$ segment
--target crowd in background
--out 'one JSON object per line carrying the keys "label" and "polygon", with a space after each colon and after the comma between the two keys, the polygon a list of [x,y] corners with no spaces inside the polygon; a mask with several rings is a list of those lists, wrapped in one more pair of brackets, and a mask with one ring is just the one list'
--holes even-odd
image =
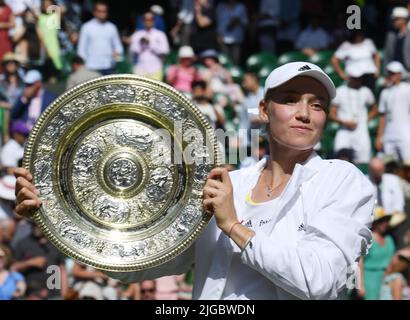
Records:
{"label": "crowd in background", "polygon": [[[350,299],[410,299],[410,222],[407,216],[410,209],[410,1],[367,1],[261,0],[257,1],[221,0],[189,0],[147,1],[127,18],[110,13],[116,4],[89,1],[17,0],[0,0],[0,300],[21,299],[191,299],[193,268],[188,274],[168,277],[131,284],[124,284],[109,278],[102,272],[80,264],[64,256],[50,244],[34,224],[13,214],[14,184],[13,168],[21,166],[25,142],[37,119],[59,94],[85,81],[104,75],[119,73],[132,73],[168,83],[193,101],[207,118],[214,129],[223,129],[230,132],[230,138],[220,142],[226,154],[226,164],[231,170],[252,165],[268,152],[263,134],[259,137],[257,150],[251,149],[251,129],[262,130],[263,125],[258,116],[258,105],[263,96],[263,82],[271,70],[277,66],[292,61],[307,61],[319,64],[337,85],[337,95],[329,108],[328,121],[322,141],[314,149],[325,158],[337,158],[352,162],[373,182],[377,196],[372,227],[374,242],[367,256],[359,262],[361,288],[350,292]],[[348,30],[346,8],[353,4],[361,7],[361,29]],[[58,288],[51,289],[47,284],[49,266],[59,266],[61,275]],[[231,151],[247,150],[247,157],[230,161]]]}

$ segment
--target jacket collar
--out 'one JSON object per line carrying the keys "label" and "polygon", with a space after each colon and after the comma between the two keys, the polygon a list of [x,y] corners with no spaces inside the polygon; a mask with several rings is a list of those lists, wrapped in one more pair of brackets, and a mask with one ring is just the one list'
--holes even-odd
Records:
{"label": "jacket collar", "polygon": [[[292,176],[279,199],[277,210],[277,215],[276,215],[272,224],[272,231],[276,224],[284,215],[287,210],[285,210],[288,206],[288,205],[293,203],[297,196],[301,195],[301,187],[303,183],[311,179],[323,166],[324,162],[322,158],[313,150],[311,154],[307,160],[302,163],[296,163]],[[255,169],[258,173],[265,167],[268,157],[265,157],[254,166],[252,173],[255,174]]]}

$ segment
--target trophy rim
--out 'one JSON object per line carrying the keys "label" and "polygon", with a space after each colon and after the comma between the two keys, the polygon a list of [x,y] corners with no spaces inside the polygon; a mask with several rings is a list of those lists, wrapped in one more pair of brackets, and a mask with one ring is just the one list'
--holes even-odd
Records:
{"label": "trophy rim", "polygon": [[[59,109],[64,102],[70,98],[76,96],[79,91],[111,81],[140,81],[148,84],[154,89],[160,89],[173,95],[180,100],[184,107],[189,109],[201,124],[206,134],[210,139],[213,153],[213,162],[212,167],[217,167],[222,165],[222,154],[212,127],[208,121],[196,105],[184,95],[166,83],[139,76],[132,74],[116,74],[114,75],[102,76],[82,83],[66,91],[54,100],[41,115],[32,129],[26,142],[22,166],[31,172],[33,168],[33,148],[39,136],[39,134],[44,124],[51,119],[55,111]],[[48,226],[43,217],[47,213],[41,206],[33,215],[33,219],[44,235],[53,245],[65,255],[85,264],[101,270],[115,272],[121,272],[140,271],[158,266],[169,261],[179,255],[191,246],[206,227],[212,216],[206,213],[202,209],[202,217],[200,222],[184,240],[173,249],[160,256],[147,261],[121,264],[117,263],[105,263],[93,258],[79,253],[79,250],[74,250],[62,242],[52,231]],[[35,183],[33,176],[33,184]]]}

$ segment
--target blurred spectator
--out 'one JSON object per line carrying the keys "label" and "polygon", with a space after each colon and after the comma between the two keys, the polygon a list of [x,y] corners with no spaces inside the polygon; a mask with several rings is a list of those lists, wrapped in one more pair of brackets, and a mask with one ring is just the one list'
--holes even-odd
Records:
{"label": "blurred spectator", "polygon": [[45,57],[45,51],[43,43],[41,34],[37,27],[37,22],[36,17],[32,11],[26,10],[23,17],[24,21],[23,23],[18,29],[17,27],[14,36],[15,48],[15,52],[21,59],[22,65],[28,68],[40,68],[44,65]]}
{"label": "blurred spectator", "polygon": [[117,290],[118,281],[111,279],[106,275],[100,271],[94,268],[74,262],[72,273],[74,279],[74,283],[73,288],[78,291],[80,299],[84,299],[91,296],[97,300],[117,300],[119,297],[119,290]]}
{"label": "blurred spectator", "polygon": [[334,153],[334,158],[352,163],[354,163],[355,153],[355,151],[351,148],[343,148]]}
{"label": "blurred spectator", "polygon": [[241,61],[242,46],[245,39],[245,33],[248,23],[248,17],[246,9],[244,5],[236,0],[226,0],[218,4],[216,9],[218,36],[220,47],[222,52],[231,58],[234,64],[239,65]]}
{"label": "blurred spectator", "polygon": [[[163,15],[164,15],[164,11],[162,7],[158,5],[152,5],[149,10],[154,16],[154,28],[163,32],[164,32],[168,31],[166,30],[165,21]],[[137,30],[141,30],[145,29],[144,22],[144,15],[140,15],[137,20],[136,29]]]}
{"label": "blurred spectator", "polygon": [[[336,133],[334,144],[334,151],[336,152],[344,148],[354,150],[354,163],[369,163],[371,156],[371,145],[370,136],[368,128],[368,122],[377,115],[377,107],[374,96],[370,89],[362,85],[363,70],[357,67],[349,66],[346,70],[348,79],[348,83],[337,88],[336,96],[332,103],[329,118],[337,123],[341,126]],[[368,107],[372,109],[368,113]]]}
{"label": "blurred spectator", "polygon": [[352,31],[346,28],[346,16],[345,12],[341,12],[343,13],[337,13],[335,20],[335,25],[331,31],[330,36],[332,41],[331,46],[332,49],[336,49],[343,43],[351,36]]}
{"label": "blurred spectator", "polygon": [[256,18],[257,20],[257,25],[258,29],[257,32],[259,40],[260,51],[276,53],[277,31],[280,21],[280,0],[261,0],[260,2],[258,14]]}
{"label": "blurred spectator", "polygon": [[[5,0],[0,0],[0,61],[2,61],[4,55],[8,52],[12,51],[12,44],[11,40],[9,36],[9,30],[15,26],[14,15],[13,17],[12,11],[9,6],[6,5]],[[0,66],[0,73],[2,70]]]}
{"label": "blurred spectator", "polygon": [[340,77],[346,81],[347,77],[341,66],[342,61],[345,65],[345,70],[348,68],[362,70],[363,76],[362,75],[363,85],[371,89],[374,94],[375,90],[375,82],[380,73],[381,60],[376,48],[372,40],[365,37],[363,30],[353,30],[351,33],[348,41],[343,42],[337,49],[331,60],[335,70]]}
{"label": "blurred spectator", "polygon": [[389,222],[391,215],[386,214],[382,207],[376,206],[374,213],[374,220],[372,228],[373,238],[373,244],[364,258],[363,266],[364,288],[365,291],[362,294],[366,300],[378,300],[380,296],[380,292],[385,272],[395,252],[395,247],[394,242],[391,236],[387,235],[387,232],[389,228]]}
{"label": "blurred spectator", "polygon": [[[240,117],[240,129],[247,129],[247,141],[245,146],[249,145],[251,141],[251,129],[256,129],[261,130],[263,126],[263,122],[259,119],[259,102],[263,99],[264,95],[264,89],[260,86],[258,77],[256,73],[246,72],[243,77],[242,85],[246,93],[246,96],[243,102]],[[244,141],[242,141],[242,145],[244,145]]]}
{"label": "blurred spectator", "polygon": [[10,107],[13,106],[16,101],[23,91],[23,83],[22,79],[20,75],[20,59],[15,53],[9,52],[4,55],[2,63],[4,73],[0,75],[0,93],[5,96]]}
{"label": "blurred spectator", "polygon": [[67,80],[66,89],[70,89],[75,86],[81,83],[98,77],[102,75],[101,74],[95,71],[89,70],[86,68],[84,60],[79,56],[76,56],[71,59],[72,72],[68,78]]}
{"label": "blurred spectator", "polygon": [[[26,238],[21,240],[17,245],[14,251],[15,262],[12,266],[12,270],[22,273],[26,279],[27,287],[27,298],[32,300],[45,299],[62,299],[68,285],[68,281],[64,263],[64,255],[54,247],[43,235],[39,227],[33,225],[32,234]],[[59,274],[57,278],[62,282],[55,285],[55,288],[48,288],[47,283],[51,273],[47,273],[47,266],[55,266],[59,267]]]}
{"label": "blurred spectator", "polygon": [[386,65],[393,61],[397,61],[403,64],[407,71],[410,71],[410,31],[408,27],[408,23],[409,13],[406,7],[397,7],[393,9],[392,16],[395,31],[392,31],[387,34],[385,42],[385,50],[384,59]]}
{"label": "blurred spectator", "polygon": [[376,201],[378,206],[382,207],[387,214],[392,214],[395,212],[404,212],[404,197],[402,189],[400,183],[399,179],[396,175],[385,173],[385,165],[383,161],[379,158],[373,158],[369,164],[369,177],[372,183],[374,184],[376,192]]}
{"label": "blurred spectator", "polygon": [[38,15],[40,12],[41,0],[5,0],[6,4],[10,7],[15,17],[15,29],[10,30],[10,34],[13,38],[16,32],[23,26],[24,22],[24,17],[26,12],[30,12],[34,15]]}
{"label": "blurred spectator", "polygon": [[94,18],[86,23],[81,27],[77,52],[85,61],[88,69],[93,70],[105,75],[114,73],[117,59],[121,58],[123,53],[123,49],[117,28],[116,26],[107,20],[108,16],[108,5],[102,1],[97,1],[94,6],[94,10],[93,12]]}
{"label": "blurred spectator", "polygon": [[156,279],[156,287],[155,300],[177,300],[179,296],[179,290],[180,286],[183,281],[184,275],[174,275],[170,276],[166,276],[159,278]]}
{"label": "blurred spectator", "polygon": [[174,27],[170,30],[170,34],[173,44],[177,46],[185,46],[190,44],[190,40],[191,26],[194,19],[194,0],[182,0],[180,5],[180,9],[177,15],[177,21]]}
{"label": "blurred spectator", "polygon": [[53,0],[42,0],[41,7],[41,13],[38,18],[38,28],[41,35],[47,56],[44,64],[43,71],[44,80],[47,81],[56,82],[58,74],[63,67],[61,57],[61,53],[59,41],[59,29],[61,25],[60,17],[61,13],[53,10],[48,10],[52,6],[56,6],[56,2]]}
{"label": "blurred spectator", "polygon": [[397,256],[397,259],[393,259],[386,272],[382,285],[380,292],[380,300],[408,300],[410,299],[408,288],[408,283],[406,279],[409,270],[410,262],[410,256],[400,255]]}
{"label": "blurred spectator", "polygon": [[205,68],[200,71],[201,78],[205,80],[209,85],[209,89],[214,93],[223,93],[226,91],[226,87],[225,87],[227,83],[232,83],[232,79],[230,74],[228,70],[223,67],[219,62],[218,53],[215,49],[208,49],[200,54],[200,58]]}
{"label": "blurred spectator", "polygon": [[141,300],[155,300],[156,290],[156,281],[154,280],[146,280],[140,283]]}
{"label": "blurred spectator", "polygon": [[217,48],[217,43],[216,18],[216,14],[212,4],[210,4],[209,0],[194,0],[194,18],[190,30],[190,44],[194,50],[197,54],[202,52],[210,48],[215,49]]}
{"label": "blurred spectator", "polygon": [[213,106],[211,96],[210,98],[208,94],[207,85],[205,81],[194,81],[192,84],[192,99],[193,101],[208,120],[214,129],[222,128],[225,121],[223,109],[218,106]]}
{"label": "blurred spectator", "polygon": [[278,49],[278,54],[288,51],[292,51],[294,48],[294,44],[297,38],[300,30],[301,0],[280,0],[280,26],[277,31]]}
{"label": "blurred spectator", "polygon": [[389,87],[382,90],[380,97],[379,108],[380,118],[376,145],[376,149],[383,152],[387,155],[392,155],[400,163],[405,159],[410,158],[410,137],[408,133],[410,132],[410,84],[402,81],[402,76],[405,71],[403,66],[400,62],[394,61],[385,66],[388,72],[387,80]]}
{"label": "blurred spectator", "polygon": [[37,120],[42,113],[53,101],[56,97],[54,94],[43,88],[42,77],[41,73],[36,70],[31,70],[26,73],[23,80],[25,85],[23,93],[13,106],[11,112],[11,121],[21,119],[25,121],[27,127],[31,130]]}
{"label": "blurred spectator", "polygon": [[[12,242],[16,234],[17,228],[16,221],[8,215],[6,215],[6,217],[1,218],[1,215],[0,218],[0,244],[6,245],[8,247],[12,247]],[[4,190],[1,190],[2,194],[4,194]],[[11,195],[8,196],[11,198]]]}
{"label": "blurred spectator", "polygon": [[10,249],[0,243],[0,300],[10,300],[17,299],[23,296],[26,289],[26,284],[23,275],[17,272],[10,270],[10,268],[12,261],[12,255]]}
{"label": "blurred spectator", "polygon": [[119,295],[121,300],[140,300],[141,298],[140,285],[137,283],[132,283],[128,284],[123,284],[120,286],[120,290]]}
{"label": "blurred spectator", "polygon": [[[19,165],[19,161],[23,158],[24,150],[24,146],[30,131],[23,120],[17,120],[12,123],[11,129],[11,133],[12,137],[3,147],[0,152],[0,160],[1,164],[5,167],[12,168],[17,168]],[[9,174],[13,175],[13,172],[9,172]]]}
{"label": "blurred spectator", "polygon": [[150,12],[146,12],[144,15],[144,25],[145,29],[143,30],[136,31],[131,37],[130,51],[132,55],[135,55],[136,63],[133,70],[135,74],[151,78],[157,80],[163,80],[163,57],[169,53],[169,44],[165,33],[159,30],[154,28],[154,15]]}
{"label": "blurred spectator", "polygon": [[171,65],[168,70],[166,79],[168,84],[172,85],[176,89],[190,96],[192,88],[192,82],[200,80],[199,70],[193,65],[195,57],[192,47],[188,46],[181,46],[178,52],[178,56],[179,62],[177,65]]}
{"label": "blurred spectator", "polygon": [[310,23],[299,35],[294,46],[308,56],[312,56],[318,51],[323,50],[328,48],[330,44],[330,38],[328,33],[322,26],[322,18],[318,16],[315,16],[310,19]]}
{"label": "blurred spectator", "polygon": [[402,185],[404,194],[406,201],[410,201],[410,158],[406,159],[405,159],[402,165],[401,176],[402,179],[401,180]]}

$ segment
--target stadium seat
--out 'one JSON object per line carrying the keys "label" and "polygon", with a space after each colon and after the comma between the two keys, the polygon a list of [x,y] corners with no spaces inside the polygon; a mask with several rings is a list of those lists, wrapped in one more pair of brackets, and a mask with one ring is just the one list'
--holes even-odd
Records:
{"label": "stadium seat", "polygon": [[287,52],[280,55],[277,62],[278,62],[278,65],[282,65],[290,62],[303,61],[308,61],[309,59],[306,55],[299,51],[290,51],[292,52]]}
{"label": "stadium seat", "polygon": [[126,56],[124,56],[121,60],[117,62],[116,68],[116,72],[121,74],[126,73],[132,73],[133,71],[133,66],[128,57]]}
{"label": "stadium seat", "polygon": [[233,65],[233,63],[231,59],[226,55],[222,53],[221,53],[218,55],[219,63],[222,65],[227,68]]}
{"label": "stadium seat", "polygon": [[361,164],[356,164],[356,167],[361,171],[362,171],[363,174],[367,175],[369,170],[368,171],[368,166],[370,166],[366,163],[359,163]]}
{"label": "stadium seat", "polygon": [[176,64],[178,61],[178,52],[177,50],[173,50],[166,56],[164,61],[164,65],[169,65]]}
{"label": "stadium seat", "polygon": [[341,86],[344,82],[345,81],[341,78],[339,76],[334,69],[332,65],[329,64],[325,66],[324,65],[323,69],[327,75],[331,78],[335,85],[337,87]]}
{"label": "stadium seat", "polygon": [[263,84],[270,73],[273,69],[277,67],[277,65],[275,64],[265,64],[267,65],[263,65],[258,72],[258,77],[261,84]]}
{"label": "stadium seat", "polygon": [[240,85],[242,84],[242,80],[243,76],[244,73],[242,68],[238,66],[234,65],[230,65],[232,66],[227,66],[227,69],[230,73],[234,82]]}
{"label": "stadium seat", "polygon": [[330,64],[330,61],[334,53],[334,52],[330,50],[327,50],[323,51],[319,51],[315,54],[309,58],[309,61],[323,68],[324,67]]}
{"label": "stadium seat", "polygon": [[269,52],[259,52],[261,53],[256,53],[252,55],[247,59],[246,64],[246,69],[249,71],[255,72],[259,72],[262,67],[267,65],[272,66],[276,66],[277,64],[277,57],[273,54]]}

